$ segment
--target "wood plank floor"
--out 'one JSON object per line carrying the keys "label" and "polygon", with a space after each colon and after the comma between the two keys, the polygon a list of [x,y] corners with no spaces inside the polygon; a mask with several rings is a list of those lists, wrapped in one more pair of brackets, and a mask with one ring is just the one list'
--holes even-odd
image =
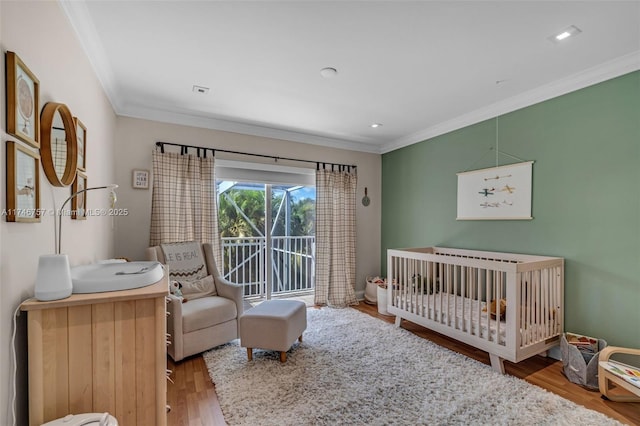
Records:
{"label": "wood plank floor", "polygon": [[[176,364],[169,359],[168,368],[173,370],[172,377],[175,383],[169,383],[167,399],[172,408],[168,415],[168,426],[221,426],[226,425],[217,397],[214,386],[209,378],[205,363],[201,356],[194,356]],[[547,358],[536,356],[516,364],[505,361],[505,369],[507,373],[550,391],[585,407],[601,412],[626,424],[640,426],[640,403],[619,403],[603,400],[598,392],[592,392],[569,382],[562,374],[562,362]],[[402,327],[421,337],[477,360],[486,364],[490,364],[488,353],[406,321],[402,321]],[[395,318],[380,315],[375,306],[362,303],[354,308],[385,321],[392,323]]]}

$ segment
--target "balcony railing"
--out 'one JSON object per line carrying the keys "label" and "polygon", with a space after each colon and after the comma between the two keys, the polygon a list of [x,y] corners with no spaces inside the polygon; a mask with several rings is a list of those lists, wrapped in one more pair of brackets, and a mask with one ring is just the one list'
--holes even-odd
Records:
{"label": "balcony railing", "polygon": [[244,285],[244,297],[264,297],[267,292],[267,273],[271,273],[271,295],[277,295],[295,293],[308,291],[314,289],[315,273],[315,236],[305,236],[303,237],[271,237],[271,267],[266,269],[266,239],[262,237],[246,237],[242,238],[226,237],[222,239],[223,245],[223,274],[226,279],[234,283]]}

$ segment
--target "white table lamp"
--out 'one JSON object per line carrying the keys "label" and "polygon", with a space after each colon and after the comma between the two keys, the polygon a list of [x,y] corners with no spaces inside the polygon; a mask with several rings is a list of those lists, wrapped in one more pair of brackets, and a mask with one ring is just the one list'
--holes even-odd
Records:
{"label": "white table lamp", "polygon": [[112,184],[104,186],[88,188],[83,189],[74,193],[64,201],[60,210],[56,212],[56,223],[54,223],[54,235],[57,228],[56,254],[48,255],[41,255],[38,264],[38,268],[35,286],[35,298],[41,301],[47,301],[63,299],[69,297],[73,292],[69,260],[67,254],[60,254],[61,248],[61,235],[62,213],[64,208],[69,201],[78,195],[91,190],[102,189],[111,189],[111,206],[115,205],[116,197],[114,190],[118,185]]}

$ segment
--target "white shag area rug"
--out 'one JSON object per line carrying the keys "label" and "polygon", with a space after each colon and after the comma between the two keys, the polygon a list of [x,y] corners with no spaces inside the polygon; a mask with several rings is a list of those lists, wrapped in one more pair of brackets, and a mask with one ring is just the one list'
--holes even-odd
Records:
{"label": "white shag area rug", "polygon": [[497,425],[620,425],[616,421],[602,414],[585,408],[512,376],[498,374],[487,365],[451,351],[378,319],[352,309],[324,309],[308,309],[308,325],[301,344],[297,342],[289,352],[286,363],[280,363],[278,352],[254,350],[253,361],[248,363],[245,348],[240,347],[237,340],[203,354],[226,421],[230,425]]}

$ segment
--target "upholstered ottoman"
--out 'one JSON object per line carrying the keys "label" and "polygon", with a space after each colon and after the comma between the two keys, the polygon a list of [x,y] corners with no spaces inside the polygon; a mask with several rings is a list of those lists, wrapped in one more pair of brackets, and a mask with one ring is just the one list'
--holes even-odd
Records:
{"label": "upholstered ottoman", "polygon": [[286,362],[286,353],[297,338],[302,343],[302,334],[306,328],[306,306],[303,302],[290,300],[270,300],[262,303],[248,310],[239,319],[241,346],[246,347],[248,360],[252,361],[252,349],[257,348],[280,351],[280,362]]}

